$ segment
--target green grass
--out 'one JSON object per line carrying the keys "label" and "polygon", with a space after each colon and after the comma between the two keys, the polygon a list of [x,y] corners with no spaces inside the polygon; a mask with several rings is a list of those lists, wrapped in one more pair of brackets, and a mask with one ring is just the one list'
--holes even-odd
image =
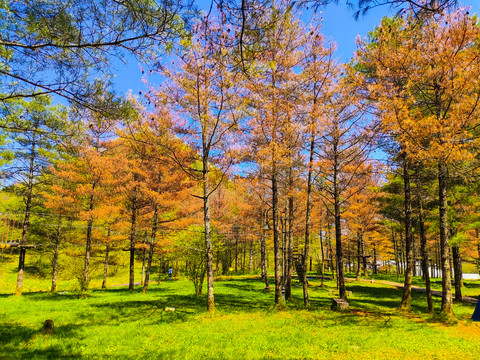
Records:
{"label": "green grass", "polygon": [[[212,316],[205,311],[206,297],[193,295],[193,285],[184,279],[154,283],[147,294],[142,294],[139,287],[132,294],[124,287],[116,287],[105,290],[92,289],[84,299],[74,290],[63,290],[55,296],[39,290],[26,292],[21,298],[8,294],[3,287],[0,291],[0,359],[58,359],[65,358],[106,359],[371,359],[450,359],[456,356],[466,359],[477,359],[480,352],[480,325],[469,320],[475,306],[467,304],[454,304],[456,320],[445,323],[425,313],[426,303],[424,294],[413,293],[412,312],[406,315],[396,310],[402,293],[392,287],[376,283],[350,282],[346,287],[354,293],[350,300],[350,311],[345,313],[330,311],[331,297],[329,290],[335,289],[335,283],[328,280],[322,288],[319,279],[310,281],[311,310],[303,309],[301,286],[295,279],[293,289],[294,301],[287,304],[287,310],[281,311],[274,308],[274,294],[263,292],[264,284],[258,279],[245,277],[227,277],[215,283],[216,314]],[[47,318],[55,321],[54,335],[43,335],[40,328]],[[49,279],[28,279],[31,288],[49,289]],[[0,275],[11,280],[11,276],[4,266]],[[120,275],[118,279],[109,279],[111,285],[116,280],[127,281]],[[435,298],[435,310],[440,308],[439,298]],[[175,312],[164,311],[166,307],[175,307]]]}

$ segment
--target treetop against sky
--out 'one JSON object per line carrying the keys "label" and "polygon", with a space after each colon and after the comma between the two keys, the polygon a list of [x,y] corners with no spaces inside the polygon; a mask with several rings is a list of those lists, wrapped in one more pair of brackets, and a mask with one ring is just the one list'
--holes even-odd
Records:
{"label": "treetop against sky", "polygon": [[[332,3],[328,5],[320,7],[317,11],[316,20],[322,22],[322,32],[325,36],[327,41],[335,42],[336,48],[336,58],[343,62],[347,62],[350,60],[357,48],[356,41],[358,36],[363,38],[378,25],[383,17],[393,15],[398,10],[388,6],[379,6],[369,10],[367,14],[355,20],[354,15],[355,11],[347,6],[344,1],[339,1],[338,4]],[[115,71],[116,75],[113,81],[114,87],[117,91],[125,93],[131,90],[134,94],[145,90],[143,67],[135,58],[131,57],[126,64],[119,61],[114,61]],[[462,7],[471,7],[471,13],[480,13],[480,4],[473,0],[463,0],[458,4]],[[163,79],[157,75],[147,78],[149,85],[159,85]],[[305,8],[303,12],[303,21],[307,21],[311,18],[312,10]],[[210,8],[210,1],[202,0],[198,2],[200,7],[206,9]]]}

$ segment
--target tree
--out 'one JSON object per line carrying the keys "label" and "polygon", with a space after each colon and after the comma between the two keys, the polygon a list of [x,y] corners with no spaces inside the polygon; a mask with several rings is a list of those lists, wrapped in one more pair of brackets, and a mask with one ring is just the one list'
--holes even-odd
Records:
{"label": "tree", "polygon": [[40,197],[42,185],[45,183],[47,170],[54,158],[59,156],[60,148],[59,144],[68,131],[66,123],[67,113],[64,108],[51,106],[51,99],[47,97],[39,97],[30,101],[20,100],[5,102],[1,108],[3,116],[0,126],[4,129],[8,129],[7,136],[10,151],[2,154],[8,159],[14,158],[16,160],[4,164],[2,168],[3,177],[10,183],[14,183],[13,189],[23,197],[25,207],[23,212],[22,233],[20,243],[20,250],[16,294],[21,296],[23,283],[26,248],[29,231],[31,212],[34,207],[42,204]]}
{"label": "tree", "polygon": [[289,220],[293,220],[292,212],[293,206],[291,194],[293,189],[292,185],[294,164],[299,158],[300,138],[298,134],[299,125],[298,108],[295,104],[301,90],[299,78],[294,69],[303,60],[302,48],[307,41],[300,22],[296,19],[287,6],[282,3],[280,8],[273,8],[266,16],[268,21],[274,21],[275,25],[264,32],[254,64],[246,81],[247,95],[252,114],[247,120],[250,132],[249,144],[255,156],[250,155],[249,159],[270,182],[270,190],[273,226],[275,282],[275,304],[283,303],[280,250],[281,244],[280,220],[280,207],[281,183],[282,177],[286,179],[287,186],[285,192],[290,199],[287,211]]}
{"label": "tree", "polygon": [[363,44],[358,53],[361,62],[374,71],[368,86],[371,99],[375,99],[383,125],[387,131],[398,134],[397,140],[404,150],[407,158],[415,160],[426,160],[437,167],[439,214],[440,244],[442,263],[442,303],[441,312],[447,315],[452,315],[452,298],[450,276],[448,230],[447,195],[448,169],[460,161],[467,161],[475,155],[478,139],[474,131],[478,125],[480,89],[479,75],[480,49],[476,46],[479,36],[479,29],[475,21],[468,13],[459,11],[449,14],[426,17],[420,23],[410,16],[403,18],[385,19],[375,33],[370,44]]}
{"label": "tree", "polygon": [[321,189],[327,207],[335,222],[335,233],[336,255],[338,278],[337,276],[340,297],[346,299],[346,292],[344,279],[342,233],[342,214],[350,197],[367,185],[365,174],[371,172],[371,165],[365,165],[372,139],[370,130],[364,116],[365,107],[357,93],[348,81],[338,81],[336,94],[331,99],[328,105],[323,134],[316,150],[320,160],[318,172],[317,186]]}
{"label": "tree", "polygon": [[72,205],[72,213],[78,220],[86,221],[85,248],[84,263],[81,274],[77,274],[82,291],[87,291],[90,280],[90,262],[92,247],[94,222],[102,217],[105,211],[109,209],[118,198],[114,193],[123,191],[122,183],[125,179],[126,157],[116,156],[114,161],[111,155],[115,144],[109,140],[110,128],[107,122],[102,117],[90,117],[88,121],[88,131],[83,142],[74,147],[76,154],[56,163],[53,173],[60,180],[52,187],[56,193],[65,197]]}
{"label": "tree", "polygon": [[157,1],[141,0],[133,2],[129,1],[102,0],[95,2],[48,0],[3,2],[0,6],[2,12],[0,46],[0,55],[3,65],[0,72],[3,76],[0,86],[0,100],[19,98],[27,98],[45,94],[56,94],[76,103],[101,111],[114,110],[105,108],[106,103],[99,103],[95,99],[98,95],[102,95],[105,87],[98,79],[111,77],[111,68],[110,59],[114,57],[122,59],[129,53],[144,61],[155,57],[153,49],[158,50],[181,33],[189,17],[189,2],[175,1]]}
{"label": "tree", "polygon": [[[307,191],[305,223],[304,251],[303,256],[303,268],[306,270],[309,255],[311,220],[312,194],[312,190],[314,182],[314,165],[316,144],[320,130],[322,126],[321,120],[323,115],[322,110],[325,103],[330,95],[332,81],[336,75],[337,68],[332,59],[334,46],[324,47],[324,37],[316,29],[309,32],[312,40],[307,44],[303,61],[302,75],[305,92],[305,105],[308,110],[307,120],[305,125],[308,130],[309,141],[308,142],[309,148],[307,178]],[[307,308],[309,304],[307,284],[307,271],[304,270],[302,282],[304,298],[304,304]]]}
{"label": "tree", "polygon": [[195,155],[191,149],[175,137],[171,129],[173,125],[171,117],[161,106],[156,113],[149,113],[143,109],[139,109],[140,116],[124,120],[123,129],[119,134],[122,139],[123,147],[129,153],[136,158],[135,166],[138,176],[142,176],[143,180],[138,185],[138,194],[143,200],[143,214],[140,219],[141,226],[145,228],[151,225],[150,241],[145,246],[144,253],[148,248],[148,260],[144,278],[142,278],[143,292],[147,292],[149,284],[151,266],[155,249],[157,245],[157,234],[163,224],[176,222],[190,210],[186,204],[188,195],[193,189],[194,183],[188,180],[186,173],[178,169],[178,163],[186,165],[194,160]]}
{"label": "tree", "polygon": [[170,80],[165,86],[161,93],[157,93],[158,97],[175,111],[185,116],[183,123],[177,124],[178,133],[193,149],[198,150],[199,158],[193,166],[183,167],[194,179],[200,182],[202,186],[201,195],[193,195],[203,200],[203,206],[205,234],[205,245],[208,289],[207,298],[207,310],[214,313],[214,296],[213,251],[212,247],[210,197],[224,179],[227,170],[231,163],[228,151],[228,141],[239,117],[238,112],[240,105],[234,89],[235,75],[231,70],[227,45],[229,40],[229,34],[225,33],[219,24],[212,22],[207,17],[205,21],[195,24],[195,31],[199,35],[184,43],[186,51],[174,60],[180,62],[180,70],[176,71],[177,65],[163,69],[163,75]]}

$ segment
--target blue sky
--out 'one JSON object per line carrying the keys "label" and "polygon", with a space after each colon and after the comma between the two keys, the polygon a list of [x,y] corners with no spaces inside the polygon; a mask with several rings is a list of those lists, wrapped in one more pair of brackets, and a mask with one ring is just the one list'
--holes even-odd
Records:
{"label": "blue sky", "polygon": [[[386,6],[374,8],[366,15],[355,21],[353,16],[354,12],[346,7],[343,0],[339,0],[339,4],[331,4],[321,9],[323,21],[323,32],[327,39],[335,42],[337,46],[336,58],[343,62],[348,62],[352,56],[356,48],[355,40],[358,35],[365,37],[380,21],[383,16],[394,14],[396,10]],[[122,64],[118,62],[114,62],[116,76],[114,80],[114,86],[116,91],[120,93],[127,93],[130,89],[135,95],[140,91],[144,92],[146,88],[142,81],[142,76],[139,64],[135,59],[131,59],[127,65]],[[477,0],[460,0],[462,6],[471,6],[471,13],[480,13],[480,5]],[[159,77],[157,81],[161,81]]]}

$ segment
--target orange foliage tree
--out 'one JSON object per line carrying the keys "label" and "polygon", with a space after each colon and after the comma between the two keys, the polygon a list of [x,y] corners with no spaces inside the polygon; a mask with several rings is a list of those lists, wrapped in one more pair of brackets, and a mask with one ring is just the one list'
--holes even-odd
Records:
{"label": "orange foliage tree", "polygon": [[480,31],[476,20],[463,10],[448,14],[422,17],[419,22],[412,15],[402,18],[385,19],[372,35],[369,43],[361,44],[358,54],[358,63],[362,65],[370,98],[375,100],[384,130],[389,133],[393,133],[409,159],[427,160],[436,165],[439,185],[439,220],[442,267],[442,300],[441,313],[452,315],[452,297],[449,258],[447,196],[448,168],[460,161],[467,161],[473,159],[478,140],[473,131],[478,125],[480,114],[480,49],[477,45]]}

